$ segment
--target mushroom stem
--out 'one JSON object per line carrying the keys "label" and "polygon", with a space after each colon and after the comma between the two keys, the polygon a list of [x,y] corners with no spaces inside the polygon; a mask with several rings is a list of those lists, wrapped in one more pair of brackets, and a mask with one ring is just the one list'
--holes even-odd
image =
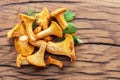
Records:
{"label": "mushroom stem", "polygon": [[37,39],[43,38],[50,35],[54,35],[60,38],[63,36],[62,31],[62,30],[58,24],[55,22],[53,20],[49,28],[45,29],[45,30],[40,32],[36,34]]}
{"label": "mushroom stem", "polygon": [[50,28],[47,29],[38,33],[37,34],[37,38],[40,38],[38,39],[42,38],[47,37],[45,36],[51,35],[52,32]]}
{"label": "mushroom stem", "polygon": [[52,64],[58,66],[60,68],[64,67],[63,66],[63,62],[59,60],[55,59],[50,56],[48,56],[47,61],[48,66],[50,64]]}
{"label": "mushroom stem", "polygon": [[36,40],[38,41],[33,41],[29,42],[34,46],[39,47],[46,41],[40,40]]}

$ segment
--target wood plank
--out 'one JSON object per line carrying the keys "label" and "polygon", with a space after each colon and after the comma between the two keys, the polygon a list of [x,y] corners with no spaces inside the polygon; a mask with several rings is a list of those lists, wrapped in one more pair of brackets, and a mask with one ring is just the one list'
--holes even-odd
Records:
{"label": "wood plank", "polygon": [[[71,79],[80,80],[119,80],[120,78],[120,26],[120,1],[118,0],[66,0],[51,0],[53,1],[47,0],[13,0],[15,1],[9,0],[4,0],[0,2],[0,11],[1,9],[0,16],[0,80],[50,80],[54,80],[58,79],[65,80],[73,80]],[[13,40],[10,40],[6,37],[8,30],[12,28],[19,21],[18,14],[21,13],[25,12],[28,6],[32,8],[35,8],[37,12],[41,10],[44,6],[48,7],[49,11],[52,11],[60,7],[64,7],[68,8],[73,11],[76,12],[76,16],[74,21],[73,21],[78,29],[77,36],[82,39],[84,43],[75,47],[76,49],[76,53],[77,59],[75,62],[71,63],[67,57],[63,57],[63,56],[59,57],[55,56],[57,58],[64,61],[64,67],[63,69],[59,69],[58,67],[52,65],[48,66],[44,69],[38,68],[40,67],[30,66],[22,66],[22,68],[17,68],[15,63],[16,59],[17,53],[14,47]],[[47,52],[46,55],[50,55]]]}

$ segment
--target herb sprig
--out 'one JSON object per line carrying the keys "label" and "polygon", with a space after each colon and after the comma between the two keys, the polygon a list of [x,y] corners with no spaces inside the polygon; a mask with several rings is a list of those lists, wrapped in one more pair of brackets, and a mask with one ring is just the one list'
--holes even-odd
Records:
{"label": "herb sprig", "polygon": [[[29,16],[33,16],[34,17],[36,13],[35,10],[36,9],[32,9],[28,8],[27,9],[25,14]],[[38,25],[37,24],[37,20],[35,20],[32,25],[33,31]]]}
{"label": "herb sprig", "polygon": [[[68,9],[65,13],[64,11],[64,19],[66,20],[67,24],[68,24],[66,28],[63,32],[64,34],[68,34],[66,33],[71,34],[77,33],[75,32],[78,30],[75,26],[74,23],[70,22],[70,21],[74,19],[75,15],[75,12],[73,12],[69,10]],[[83,43],[83,41],[76,36],[74,35],[72,36],[73,38],[75,46],[76,45],[79,43]]]}
{"label": "herb sprig", "polygon": [[28,7],[25,14],[29,16],[35,16],[35,12],[36,13],[34,8],[33,10],[29,8]]}

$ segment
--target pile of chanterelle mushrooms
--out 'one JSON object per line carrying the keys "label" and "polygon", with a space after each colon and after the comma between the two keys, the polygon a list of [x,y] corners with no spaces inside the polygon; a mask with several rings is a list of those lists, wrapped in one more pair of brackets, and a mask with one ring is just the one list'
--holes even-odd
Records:
{"label": "pile of chanterelle mushrooms", "polygon": [[[20,14],[18,15],[20,19],[19,23],[7,33],[8,38],[14,38],[14,41],[15,47],[18,53],[19,53],[17,57],[16,62],[17,67],[21,67],[21,65],[26,65],[30,64],[41,67],[45,67],[46,65],[53,64],[59,66],[61,69],[63,66],[63,62],[54,58],[50,56],[49,55],[46,61],[44,59],[45,51],[46,51],[52,54],[59,55],[63,55],[69,57],[71,60],[72,61],[76,60],[74,45],[74,42],[72,37],[71,34],[67,34],[63,35],[63,30],[65,30],[67,23],[64,18],[63,14],[66,10],[66,8],[60,8],[56,10],[53,12],[49,13],[48,9],[45,6],[44,8],[40,13],[36,13],[35,16],[36,17],[26,15],[24,14]],[[65,39],[63,41],[59,42],[53,42],[52,39],[55,38],[51,36],[55,36],[59,38],[65,37]],[[33,31],[32,27],[33,23],[36,19],[37,21],[37,26]],[[39,48],[38,51],[34,52],[35,47],[37,47]],[[51,19],[53,18],[57,19],[55,20]]]}

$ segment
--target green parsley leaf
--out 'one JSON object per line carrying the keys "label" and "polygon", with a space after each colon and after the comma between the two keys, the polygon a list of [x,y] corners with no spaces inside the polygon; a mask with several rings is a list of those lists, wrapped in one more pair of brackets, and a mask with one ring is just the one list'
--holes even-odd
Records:
{"label": "green parsley leaf", "polygon": [[75,26],[74,23],[68,22],[67,24],[70,26]]}
{"label": "green parsley leaf", "polygon": [[77,30],[77,29],[73,23],[68,23],[68,26],[66,28],[63,32],[64,34],[69,33],[67,34],[72,34],[76,32]]}
{"label": "green parsley leaf", "polygon": [[37,21],[35,20],[32,25],[32,29],[34,30],[38,25],[37,26]]}
{"label": "green parsley leaf", "polygon": [[[35,9],[33,10],[28,7],[25,13],[26,15],[31,16],[35,16],[35,12],[36,14]],[[35,20],[32,25],[32,29],[34,30],[38,25],[37,24],[37,20]]]}
{"label": "green parsley leaf", "polygon": [[35,9],[33,10],[29,8],[27,8],[26,13],[28,16],[35,16]]}
{"label": "green parsley leaf", "polygon": [[77,45],[79,43],[83,43],[83,41],[75,36],[72,36],[72,37],[74,41],[74,45]]}
{"label": "green parsley leaf", "polygon": [[75,13],[69,10],[68,9],[65,13],[64,11],[64,17],[66,21],[70,21],[74,19]]}

